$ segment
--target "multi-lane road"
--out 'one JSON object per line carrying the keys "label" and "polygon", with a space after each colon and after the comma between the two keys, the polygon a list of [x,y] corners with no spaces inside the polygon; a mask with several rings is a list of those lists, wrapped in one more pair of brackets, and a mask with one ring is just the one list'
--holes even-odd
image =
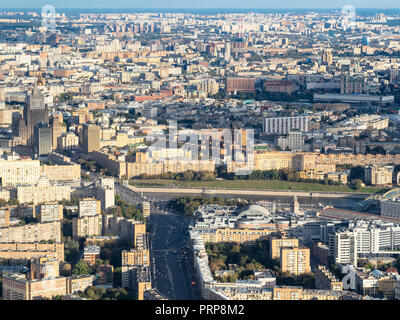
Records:
{"label": "multi-lane road", "polygon": [[[177,214],[168,209],[165,201],[151,202],[150,231],[150,249],[153,286],[161,293],[165,295],[168,299],[179,300],[185,300],[200,299],[195,283],[194,266],[189,246],[189,239],[188,226],[190,222],[189,218]],[[129,188],[116,183],[116,192],[126,201],[133,203],[137,203],[144,200],[148,201]]]}

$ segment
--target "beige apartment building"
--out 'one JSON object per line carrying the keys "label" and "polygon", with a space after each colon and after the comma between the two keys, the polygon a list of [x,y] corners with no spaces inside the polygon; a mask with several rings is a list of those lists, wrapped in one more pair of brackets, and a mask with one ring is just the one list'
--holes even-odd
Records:
{"label": "beige apartment building", "polygon": [[301,287],[286,286],[282,287],[274,287],[273,290],[273,300],[302,300],[302,294],[303,288]]}
{"label": "beige apartment building", "polygon": [[282,272],[289,272],[294,275],[299,275],[311,272],[310,261],[310,248],[303,248],[297,247],[299,248],[282,248],[281,251],[280,264]]}
{"label": "beige apartment building", "polygon": [[[47,203],[45,204],[41,204],[40,207],[40,212],[41,213],[37,214],[37,217],[41,223],[48,222],[57,221],[61,221],[63,218],[63,206],[58,204],[59,203]],[[36,213],[35,211],[35,215],[36,217]]]}
{"label": "beige apartment building", "polygon": [[81,166],[78,164],[73,164],[69,165],[57,165],[49,166],[45,165],[41,167],[41,173],[44,173],[46,176],[50,181],[69,182],[76,181],[74,182],[79,182],[81,179]]}
{"label": "beige apartment building", "polygon": [[90,216],[85,216],[73,219],[72,224],[72,229],[73,239],[77,240],[80,238],[84,238],[86,237],[102,235],[102,214],[98,215]]}
{"label": "beige apartment building", "polygon": [[145,265],[149,266],[150,264],[150,259],[149,250],[148,248],[146,249],[132,249],[128,251],[123,249],[122,254],[122,265]]}
{"label": "beige apartment building", "polygon": [[148,218],[149,217],[151,213],[150,202],[145,201],[141,204],[143,216],[144,218]]}
{"label": "beige apartment building", "polygon": [[319,265],[318,266],[315,270],[315,280],[316,288],[319,289],[327,290],[340,291],[343,289],[342,284],[342,282],[333,275],[325,266]]}
{"label": "beige apartment building", "polygon": [[34,242],[32,243],[0,243],[0,259],[13,260],[29,260],[43,256],[48,257],[54,258],[60,262],[64,261],[64,243],[44,243]]}
{"label": "beige apartment building", "polygon": [[93,216],[100,215],[101,213],[101,201],[98,200],[93,198],[86,198],[81,200],[80,200],[78,204],[78,208],[79,216],[80,218],[88,216]]}
{"label": "beige apartment building", "polygon": [[127,162],[118,160],[115,155],[111,155],[101,152],[93,152],[92,155],[94,160],[102,167],[107,169],[120,178],[124,177],[129,178],[137,177],[141,175],[158,175],[170,172],[176,173],[183,172],[190,170],[200,172],[213,172],[215,169],[215,162],[206,160],[194,161],[162,161],[158,163],[138,162]]}
{"label": "beige apartment building", "polygon": [[29,185],[33,185],[37,183],[40,176],[41,170],[40,165],[40,161],[36,160],[0,160],[0,176],[1,186],[10,186]]}
{"label": "beige apartment building", "polygon": [[199,230],[199,233],[204,242],[216,243],[225,242],[232,242],[241,243],[252,242],[262,238],[266,238],[277,230],[271,229],[241,229],[237,228],[237,229],[224,228],[222,229],[216,229],[208,231],[209,230]]}
{"label": "beige apartment building", "polygon": [[372,165],[374,166],[368,166],[366,167],[364,172],[366,184],[367,183],[371,185],[391,185],[393,181],[393,175],[392,171],[388,168],[384,166],[376,166]]}
{"label": "beige apartment building", "polygon": [[281,248],[287,248],[285,247],[293,248],[297,248],[299,245],[299,239],[295,238],[275,238],[270,240],[270,254],[272,259],[280,259],[281,253]]}
{"label": "beige apartment building", "polygon": [[21,186],[17,187],[17,198],[21,204],[26,203],[30,203],[37,204],[58,201],[66,200],[70,200],[71,196],[71,187],[66,185],[60,185],[52,184],[47,177],[42,176],[37,182],[32,185],[28,186]]}
{"label": "beige apartment building", "polygon": [[[356,166],[359,165],[365,166],[370,165],[387,165],[392,164],[396,165],[400,164],[400,154],[389,154],[383,155],[379,154],[375,155],[371,154],[347,154],[343,153],[335,154],[305,153],[276,152],[256,150],[254,154],[254,170],[270,170],[274,169],[278,170],[286,168],[290,168],[296,171],[301,171],[310,170],[321,171],[325,173],[334,172],[337,165],[343,165],[347,164]],[[230,162],[232,163],[227,164],[227,172],[235,172],[247,163]]]}
{"label": "beige apartment building", "polygon": [[61,221],[53,221],[55,222],[30,224],[22,226],[15,226],[4,228],[0,228],[0,243],[28,243],[44,241],[48,241],[61,242]]}
{"label": "beige apartment building", "polygon": [[10,208],[4,207],[2,208],[0,208],[0,228],[7,227],[10,225]]}
{"label": "beige apartment building", "polygon": [[61,277],[59,274],[59,262],[52,258],[42,258],[33,259],[31,262],[31,272],[26,275],[20,274],[11,274],[3,277],[3,298],[7,300],[28,300],[51,299],[56,296],[68,295],[73,294],[79,291],[84,291],[85,289],[93,284],[94,276],[90,275],[66,277]]}

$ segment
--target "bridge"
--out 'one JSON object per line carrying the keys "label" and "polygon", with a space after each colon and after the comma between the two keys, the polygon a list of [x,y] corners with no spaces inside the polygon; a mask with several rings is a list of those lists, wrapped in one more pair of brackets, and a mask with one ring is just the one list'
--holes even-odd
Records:
{"label": "bridge", "polygon": [[400,188],[397,188],[395,189],[390,190],[383,194],[378,194],[372,195],[364,200],[364,201],[357,203],[356,208],[356,210],[361,211],[366,211],[372,208],[380,209],[380,201],[389,200],[396,198],[400,196]]}

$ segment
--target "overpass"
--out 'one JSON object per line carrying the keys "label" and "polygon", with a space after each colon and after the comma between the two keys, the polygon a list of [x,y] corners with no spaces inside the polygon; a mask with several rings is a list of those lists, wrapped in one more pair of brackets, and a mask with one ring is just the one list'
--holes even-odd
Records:
{"label": "overpass", "polygon": [[383,194],[378,194],[372,195],[356,205],[356,210],[363,211],[367,211],[372,208],[379,209],[380,207],[380,201],[390,200],[396,198],[400,196],[400,188],[398,188],[390,190]]}

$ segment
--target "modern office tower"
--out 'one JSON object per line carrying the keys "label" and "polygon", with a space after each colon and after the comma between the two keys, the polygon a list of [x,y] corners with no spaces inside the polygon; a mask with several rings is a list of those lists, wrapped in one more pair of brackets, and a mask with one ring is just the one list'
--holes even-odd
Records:
{"label": "modern office tower", "polygon": [[280,257],[281,252],[281,248],[289,247],[293,248],[299,246],[299,239],[295,238],[272,238],[270,242],[270,254],[272,259],[279,259]]}
{"label": "modern office tower", "polygon": [[308,248],[296,247],[298,248],[282,248],[281,250],[280,265],[283,272],[289,272],[294,275],[299,275],[311,272],[310,261],[310,249]]}
{"label": "modern office tower", "polygon": [[371,165],[373,166],[369,166],[365,167],[364,174],[365,181],[367,184],[374,185],[385,185],[392,184],[393,174],[393,167],[383,166],[379,166]]}
{"label": "modern office tower", "polygon": [[308,123],[309,121],[308,116],[298,116],[294,117],[288,117],[266,118],[264,120],[264,132],[270,134],[288,134],[291,130],[295,129],[304,132],[308,132]]}
{"label": "modern office tower", "polygon": [[341,94],[367,94],[369,90],[367,82],[362,78],[353,78],[348,76],[344,76],[341,80]]}
{"label": "modern office tower", "polygon": [[42,122],[40,122],[36,125],[35,130],[35,137],[34,141],[35,141],[34,147],[35,153],[37,153],[39,157],[43,156],[47,156],[52,150],[52,130],[50,126],[46,123]]}
{"label": "modern office tower", "polygon": [[94,199],[90,198],[86,198],[79,201],[78,209],[79,211],[79,217],[81,218],[87,216],[93,216],[100,215],[101,213],[101,201]]}
{"label": "modern office tower", "polygon": [[332,65],[333,61],[332,49],[325,49],[323,50],[322,59],[322,65],[328,65],[328,66]]}
{"label": "modern office tower", "polygon": [[340,232],[335,234],[334,243],[334,255],[336,263],[345,264],[351,264],[357,267],[357,248],[356,237],[354,232],[348,231]]}
{"label": "modern office tower", "polygon": [[244,92],[255,93],[255,79],[253,78],[227,78],[226,81],[226,92],[229,93],[240,92]]}
{"label": "modern office tower", "polygon": [[82,142],[83,152],[85,153],[89,153],[94,151],[98,151],[100,148],[100,127],[95,125],[91,125],[85,124],[83,127],[82,138]]}

